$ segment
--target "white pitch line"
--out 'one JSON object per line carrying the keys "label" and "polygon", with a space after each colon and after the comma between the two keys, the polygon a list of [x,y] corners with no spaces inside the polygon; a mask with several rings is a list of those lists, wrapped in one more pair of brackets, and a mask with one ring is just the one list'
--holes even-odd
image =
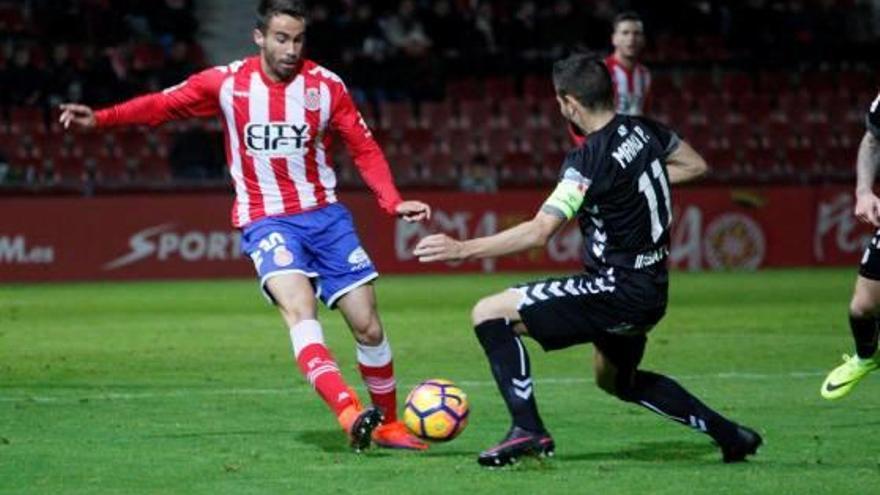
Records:
{"label": "white pitch line", "polygon": [[[251,388],[203,389],[183,389],[165,392],[121,393],[112,392],[89,395],[80,395],[73,392],[63,395],[48,396],[44,395],[31,395],[22,390],[20,397],[0,397],[0,403],[24,402],[47,403],[77,403],[84,400],[108,400],[133,400],[199,396],[237,396],[260,395],[288,395],[293,393],[312,392],[312,387],[292,386],[284,388],[267,388],[263,389]],[[724,372],[720,373],[672,376],[672,378],[686,381],[719,379],[728,380],[755,381],[777,379],[812,379],[826,374],[819,371],[800,371],[784,373],[756,373]],[[534,380],[537,386],[559,386],[594,383],[594,379],[579,377],[560,377]],[[456,383],[466,389],[497,386],[495,381],[461,381]],[[416,384],[404,384],[399,388],[407,390]],[[16,389],[0,388],[0,393]]]}

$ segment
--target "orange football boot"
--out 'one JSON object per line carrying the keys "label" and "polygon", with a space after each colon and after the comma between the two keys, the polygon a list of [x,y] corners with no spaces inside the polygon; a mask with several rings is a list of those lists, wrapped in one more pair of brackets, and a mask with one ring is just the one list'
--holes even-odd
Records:
{"label": "orange football boot", "polygon": [[379,447],[412,450],[427,450],[429,446],[411,433],[403,423],[399,421],[393,422],[381,425],[372,432],[373,440]]}

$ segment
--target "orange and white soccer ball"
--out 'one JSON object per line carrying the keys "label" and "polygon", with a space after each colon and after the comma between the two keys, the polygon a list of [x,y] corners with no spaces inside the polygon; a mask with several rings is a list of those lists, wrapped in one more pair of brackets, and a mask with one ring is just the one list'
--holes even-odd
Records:
{"label": "orange and white soccer ball", "polygon": [[423,382],[414,388],[407,397],[404,412],[404,422],[411,432],[422,439],[434,441],[450,441],[460,434],[467,425],[469,412],[469,406],[467,395],[451,381],[443,379],[432,379]]}

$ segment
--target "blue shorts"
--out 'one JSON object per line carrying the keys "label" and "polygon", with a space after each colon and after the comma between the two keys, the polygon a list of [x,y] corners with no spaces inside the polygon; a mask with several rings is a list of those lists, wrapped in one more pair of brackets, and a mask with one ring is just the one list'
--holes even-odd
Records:
{"label": "blue shorts", "polygon": [[375,279],[379,276],[363,247],[355,231],[351,214],[343,205],[336,203],[323,208],[287,216],[269,217],[257,221],[245,227],[242,232],[242,251],[253,260],[259,277],[262,291],[273,304],[274,300],[265,285],[271,277],[287,274],[299,273],[311,279],[319,297],[328,308],[334,308],[339,299],[350,291]]}

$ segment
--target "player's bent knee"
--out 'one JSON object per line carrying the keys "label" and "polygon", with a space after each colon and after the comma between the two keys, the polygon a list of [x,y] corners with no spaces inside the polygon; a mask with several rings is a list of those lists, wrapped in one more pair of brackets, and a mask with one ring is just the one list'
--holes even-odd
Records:
{"label": "player's bent knee", "polygon": [[505,318],[506,317],[495,296],[491,296],[482,299],[473,307],[471,316],[474,326],[489,320]]}
{"label": "player's bent knee", "polygon": [[356,340],[361,344],[371,346],[380,345],[384,337],[383,330],[377,318],[372,318],[367,324],[353,327],[352,329],[354,332]]}
{"label": "player's bent knee", "polygon": [[849,313],[852,316],[858,318],[863,318],[877,316],[880,305],[878,301],[874,301],[866,297],[857,297],[859,296],[853,298],[850,304]]}
{"label": "player's bent knee", "polygon": [[874,316],[877,314],[878,302],[873,300],[865,295],[856,293],[854,296],[850,304],[849,311],[850,315],[859,318]]}

